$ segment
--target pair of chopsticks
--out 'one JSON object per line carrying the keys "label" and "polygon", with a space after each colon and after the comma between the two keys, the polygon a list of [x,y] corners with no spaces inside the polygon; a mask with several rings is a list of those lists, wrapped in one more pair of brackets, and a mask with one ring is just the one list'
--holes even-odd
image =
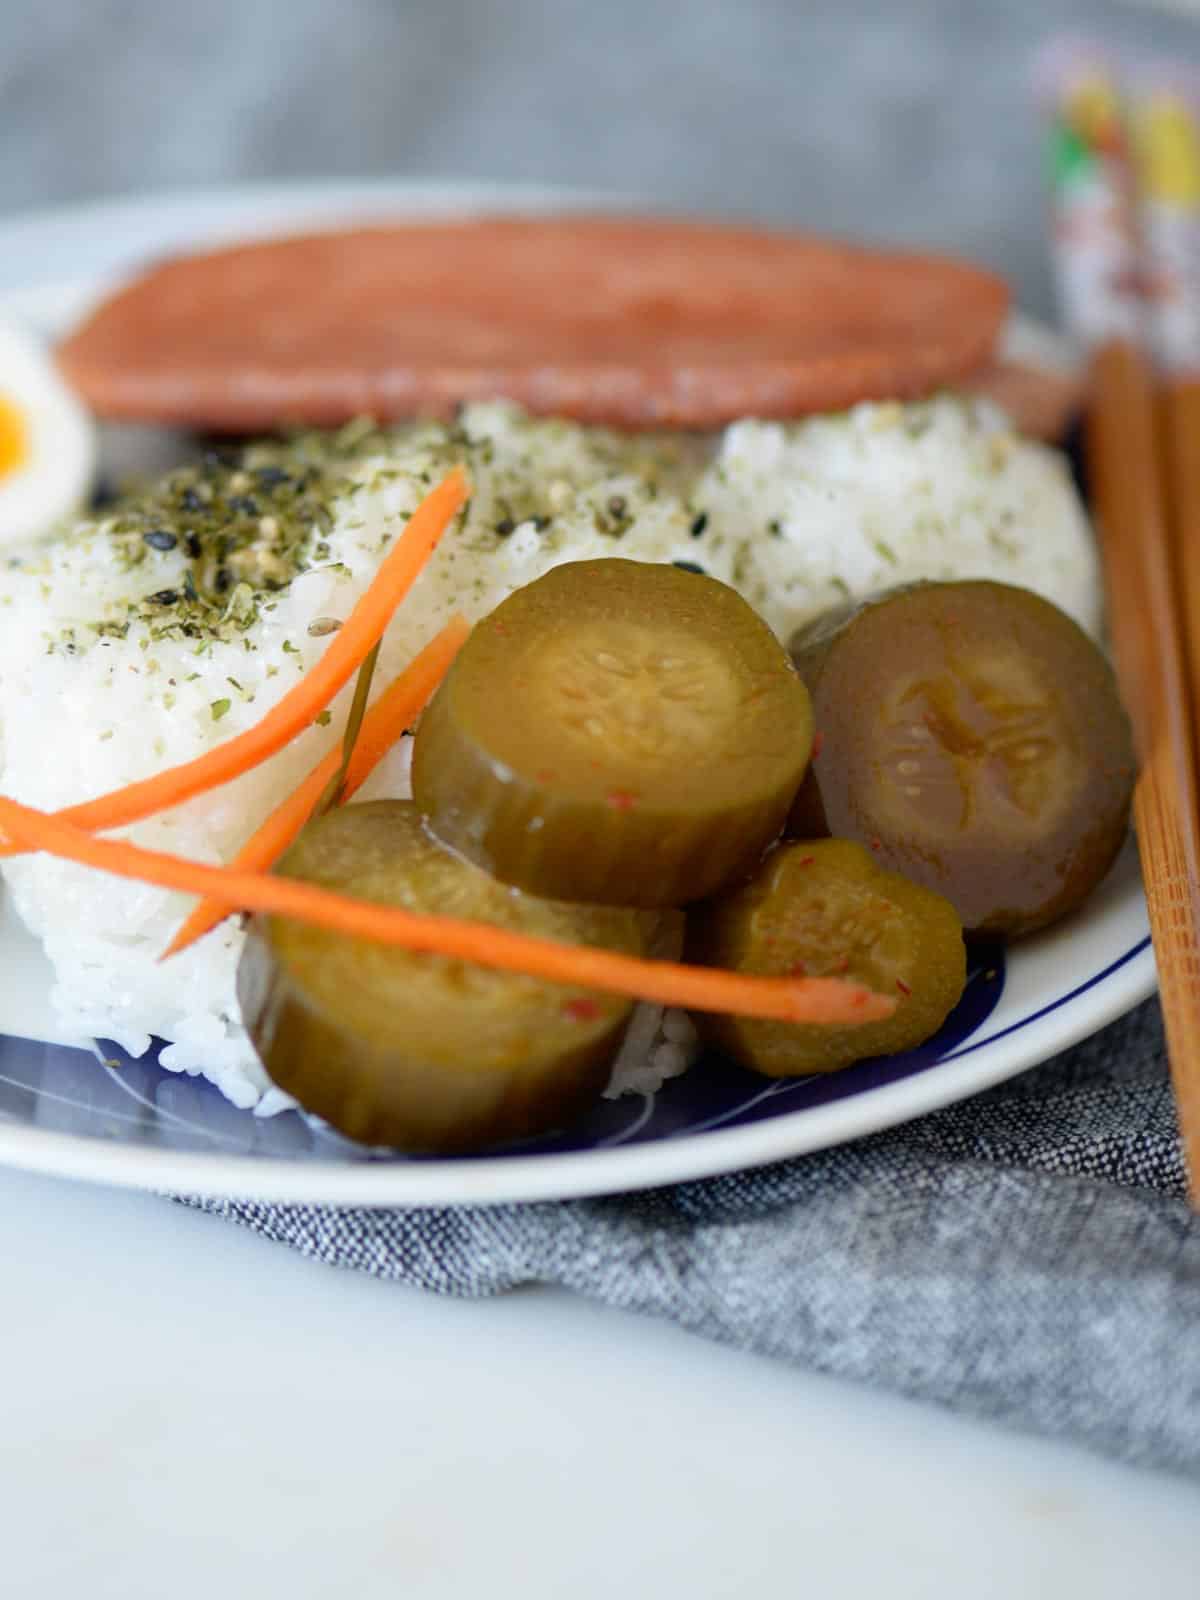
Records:
{"label": "pair of chopsticks", "polygon": [[1158,972],[1169,1058],[1192,1203],[1200,1209],[1200,420],[1200,114],[1168,78],[1137,74],[1132,104],[1121,92],[1119,75],[1103,57],[1069,55],[1052,60],[1051,161],[1055,251],[1063,309],[1074,331],[1091,351],[1085,443],[1102,555],[1117,675],[1134,730],[1139,760],[1134,816]]}
{"label": "pair of chopsticks", "polygon": [[1101,541],[1113,642],[1120,688],[1133,724],[1141,767],[1134,798],[1134,817],[1156,959],[1169,1058],[1192,1202],[1200,1209],[1200,782],[1197,775],[1200,697],[1200,381],[1182,381],[1157,389],[1151,365],[1137,345],[1114,339],[1099,346],[1091,362],[1086,444]]}

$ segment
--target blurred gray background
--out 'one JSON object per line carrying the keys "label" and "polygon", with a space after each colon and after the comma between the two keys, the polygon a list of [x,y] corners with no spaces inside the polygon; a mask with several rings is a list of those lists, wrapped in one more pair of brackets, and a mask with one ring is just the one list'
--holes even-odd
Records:
{"label": "blurred gray background", "polygon": [[1043,243],[1038,130],[1029,92],[1030,59],[1041,40],[1066,28],[1140,51],[1200,63],[1200,21],[1123,0],[845,0],[835,4],[761,0],[130,0],[0,0],[0,214],[114,193],[267,177],[411,175],[493,177],[617,188],[684,205],[896,241],[917,241],[973,255],[1008,272],[1027,308],[1046,313],[1053,302]]}

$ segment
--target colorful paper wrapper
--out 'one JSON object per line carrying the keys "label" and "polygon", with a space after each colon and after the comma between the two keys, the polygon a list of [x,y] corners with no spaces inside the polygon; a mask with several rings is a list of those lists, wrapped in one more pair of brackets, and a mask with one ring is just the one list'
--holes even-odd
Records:
{"label": "colorful paper wrapper", "polygon": [[1144,256],[1149,332],[1154,353],[1161,366],[1172,372],[1200,372],[1200,123],[1195,86],[1175,71],[1148,68],[1139,73],[1131,85],[1129,100]]}
{"label": "colorful paper wrapper", "polygon": [[1118,75],[1107,56],[1092,47],[1058,43],[1042,55],[1038,73],[1039,96],[1045,113],[1053,259],[1062,314],[1071,332],[1089,346],[1113,338],[1142,339],[1144,328],[1141,266],[1137,232],[1132,153],[1123,114]]}

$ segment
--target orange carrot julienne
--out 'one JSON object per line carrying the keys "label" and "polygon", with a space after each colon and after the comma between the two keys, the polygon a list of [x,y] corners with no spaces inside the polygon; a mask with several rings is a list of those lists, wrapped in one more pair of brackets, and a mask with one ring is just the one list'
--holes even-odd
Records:
{"label": "orange carrot julienne", "polygon": [[[353,750],[342,794],[347,799],[358,789],[407,728],[427,702],[470,632],[470,624],[457,613],[388,687],[367,712]],[[304,827],[341,764],[342,750],[337,746],[311,771],[294,792],[288,795],[238,851],[230,866],[245,871],[266,871],[276,863]],[[159,958],[164,959],[183,951],[230,915],[230,906],[205,899],[196,907]]]}
{"label": "orange carrot julienne", "polygon": [[[451,521],[469,497],[470,487],[463,469],[456,467],[420,504],[319,662],[253,727],[189,761],[86,802],[58,811],[59,819],[85,829],[109,829],[127,825],[192,798],[237,777],[273,755],[308,726],[342,688],[382,636],[400,602],[419,575]],[[1,854],[18,853],[8,847]]]}
{"label": "orange carrot julienne", "polygon": [[838,978],[762,977],[627,956],[594,947],[564,944],[483,923],[409,912],[404,909],[344,895],[286,877],[211,866],[94,835],[48,814],[0,797],[0,829],[10,842],[27,851],[43,851],[114,875],[208,897],[235,908],[289,917],[351,936],[518,973],[569,986],[596,989],[668,1005],[794,1022],[852,1023],[882,1020],[893,1014],[895,1000]]}

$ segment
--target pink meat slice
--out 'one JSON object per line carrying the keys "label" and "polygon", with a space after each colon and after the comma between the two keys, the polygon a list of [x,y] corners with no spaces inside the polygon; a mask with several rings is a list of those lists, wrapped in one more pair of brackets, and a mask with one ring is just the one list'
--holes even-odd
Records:
{"label": "pink meat slice", "polygon": [[385,419],[448,414],[465,401],[506,396],[537,412],[627,427],[715,427],[739,416],[788,417],[839,409],[865,399],[916,397],[963,379],[989,363],[1007,311],[1007,288],[994,274],[947,258],[864,248],[794,233],[675,220],[575,216],[424,221],[260,241],[170,260],[145,272],[100,305],[59,348],[60,367],[99,416],[240,432],[291,424],[334,425],[361,414]]}

